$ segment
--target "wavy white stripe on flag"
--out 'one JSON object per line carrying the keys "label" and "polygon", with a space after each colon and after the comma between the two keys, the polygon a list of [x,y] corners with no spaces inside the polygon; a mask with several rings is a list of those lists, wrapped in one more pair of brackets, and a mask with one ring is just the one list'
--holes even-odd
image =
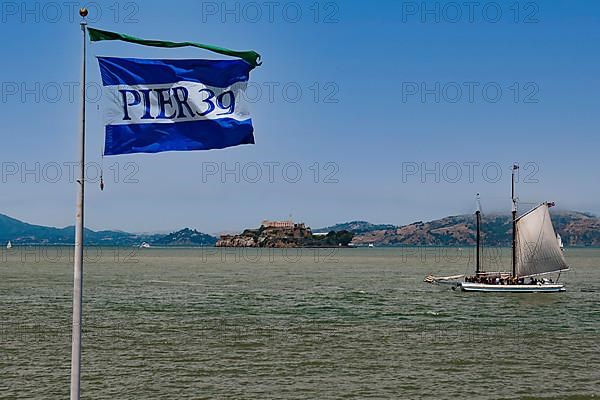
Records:
{"label": "wavy white stripe on flag", "polygon": [[104,87],[104,95],[108,102],[104,112],[104,118],[107,125],[117,125],[159,123],[174,123],[207,119],[218,119],[224,116],[241,121],[246,120],[250,118],[247,102],[245,101],[243,93],[247,87],[247,82],[240,82],[225,88],[220,88],[199,83],[186,81],[181,81],[170,84],[136,85],[117,85]]}

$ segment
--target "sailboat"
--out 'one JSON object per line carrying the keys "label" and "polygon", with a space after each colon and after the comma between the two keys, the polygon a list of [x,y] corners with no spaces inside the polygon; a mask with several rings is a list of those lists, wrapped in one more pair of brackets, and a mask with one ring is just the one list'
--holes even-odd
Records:
{"label": "sailboat", "polygon": [[11,249],[13,247],[11,241],[9,240],[6,246],[7,249]]}
{"label": "sailboat", "polygon": [[[465,277],[463,282],[455,281],[453,289],[458,287],[464,292],[517,292],[521,293],[536,292],[561,292],[565,291],[564,285],[546,278],[538,280],[538,276],[557,273],[560,278],[560,273],[569,269],[562,250],[562,241],[555,231],[550,217],[549,210],[555,203],[543,202],[517,218],[517,199],[515,195],[515,172],[519,167],[514,164],[512,173],[512,272],[487,272],[482,269],[481,256],[481,213],[478,195],[477,199],[476,222],[476,238],[475,275],[471,277]],[[448,284],[454,277],[438,277],[429,276],[424,280],[431,283]]]}

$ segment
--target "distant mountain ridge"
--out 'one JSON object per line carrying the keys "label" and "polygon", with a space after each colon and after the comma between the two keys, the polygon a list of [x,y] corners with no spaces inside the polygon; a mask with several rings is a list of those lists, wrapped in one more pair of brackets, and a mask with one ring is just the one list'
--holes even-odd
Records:
{"label": "distant mountain ridge", "polygon": [[[466,246],[475,244],[475,233],[474,218],[471,214],[447,217],[427,222],[420,221],[402,226],[390,224],[373,224],[366,221],[352,221],[314,230],[315,233],[323,233],[348,231],[355,235],[351,242],[356,245],[397,246]],[[214,246],[219,238],[189,228],[185,228],[176,232],[166,234],[138,234],[112,230],[96,231],[85,229],[85,243],[89,245],[122,246],[137,246],[144,242],[154,246]],[[57,228],[31,224],[0,214],[0,246],[4,246],[9,240],[14,245],[72,245],[74,241],[74,227]],[[571,211],[551,210],[551,217],[555,228],[561,236],[565,246],[600,246],[600,218],[588,213]],[[482,230],[484,246],[510,246],[512,225],[509,215],[489,214],[482,217]]]}
{"label": "distant mountain ridge", "polygon": [[[404,226],[390,226],[393,228],[377,229],[378,225],[370,224],[363,221],[357,221],[336,225],[327,229],[342,226],[351,231],[348,227],[356,226],[358,230],[352,232],[356,234],[353,240],[354,245],[401,246],[462,246],[475,244],[475,224],[473,215],[460,215],[447,217],[427,222],[420,221]],[[600,218],[588,213],[569,211],[552,211],[551,216],[555,229],[561,236],[565,246],[600,246]],[[512,225],[510,215],[496,215],[492,214],[483,216],[482,223],[482,235],[485,246],[510,246]]]}
{"label": "distant mountain ridge", "polygon": [[[121,246],[136,246],[144,242],[159,246],[214,246],[218,238],[187,228],[166,235],[162,234],[138,234],[111,230],[95,231],[85,228],[85,244],[90,245]],[[14,245],[72,245],[74,241],[75,230],[73,226],[62,228],[50,227],[30,224],[5,215],[0,213],[0,246],[10,241]]]}

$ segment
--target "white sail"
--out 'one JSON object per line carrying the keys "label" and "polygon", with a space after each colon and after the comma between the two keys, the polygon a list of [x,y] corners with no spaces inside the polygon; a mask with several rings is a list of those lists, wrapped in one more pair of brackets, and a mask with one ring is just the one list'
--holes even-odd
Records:
{"label": "white sail", "polygon": [[557,239],[550,217],[548,204],[544,203],[517,219],[516,228],[516,275],[521,277],[559,271],[568,269],[567,265]]}
{"label": "white sail", "polygon": [[12,244],[11,241],[8,241],[7,245],[6,246],[7,249],[11,249],[12,248]]}

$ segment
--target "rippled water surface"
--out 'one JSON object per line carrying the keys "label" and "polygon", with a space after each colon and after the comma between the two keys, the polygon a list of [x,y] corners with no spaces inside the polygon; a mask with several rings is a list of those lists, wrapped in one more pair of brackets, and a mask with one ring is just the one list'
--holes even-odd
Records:
{"label": "rippled water surface", "polygon": [[[422,283],[424,275],[467,273],[470,249],[347,249],[319,250],[159,249],[140,250],[96,248],[89,251],[85,271],[82,399],[478,399],[597,398],[600,392],[600,250],[567,250],[567,258],[574,270],[561,276],[569,291],[559,294],[465,294]],[[15,248],[0,255],[0,399],[68,399],[70,356],[72,265],[68,248]],[[493,263],[508,264],[508,251]]]}

